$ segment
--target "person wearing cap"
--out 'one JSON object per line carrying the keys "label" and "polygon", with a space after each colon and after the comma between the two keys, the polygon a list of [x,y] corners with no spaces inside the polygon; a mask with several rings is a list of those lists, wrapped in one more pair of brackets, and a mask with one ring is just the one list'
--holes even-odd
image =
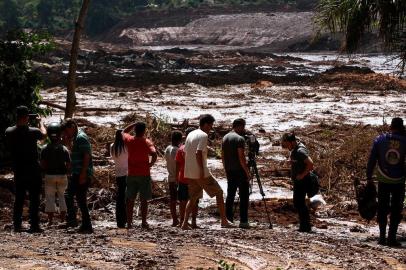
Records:
{"label": "person wearing cap", "polygon": [[38,147],[37,143],[45,138],[46,134],[46,130],[41,120],[39,122],[39,128],[29,127],[29,109],[25,106],[19,106],[16,110],[16,125],[6,129],[5,134],[7,145],[11,155],[15,187],[15,197],[13,213],[13,221],[14,231],[19,232],[22,230],[22,219],[23,207],[26,194],[28,191],[30,203],[29,211],[30,223],[29,232],[41,232],[39,221],[39,214],[40,196],[42,183],[41,172],[39,161]]}
{"label": "person wearing cap", "polygon": [[249,184],[250,174],[245,155],[245,140],[243,136],[245,132],[245,119],[239,118],[233,121],[232,130],[224,136],[222,143],[222,162],[226,173],[227,179],[226,215],[228,220],[232,222],[234,221],[234,201],[237,189],[239,190],[240,204],[240,220],[239,227],[247,230],[250,226],[248,222],[249,191]]}
{"label": "person wearing cap", "polygon": [[[126,182],[127,186],[126,192],[127,206],[127,227],[128,229],[132,228],[133,218],[133,211],[135,199],[139,193],[140,194],[141,216],[142,220],[141,227],[144,229],[149,229],[149,225],[147,221],[148,205],[148,200],[152,199],[152,182],[150,174],[150,169],[155,163],[157,159],[156,149],[151,141],[145,137],[146,125],[144,122],[137,122],[130,125],[125,128],[122,133],[123,139],[128,151],[128,174]],[[133,129],[135,132],[135,137],[129,134]]]}
{"label": "person wearing cap", "polygon": [[76,123],[73,119],[65,119],[61,126],[62,134],[71,151],[71,176],[68,180],[68,185],[65,194],[65,199],[67,207],[67,227],[76,227],[78,224],[76,215],[77,210],[74,204],[74,200],[75,198],[80,209],[82,217],[82,223],[78,231],[80,233],[89,234],[93,233],[93,229],[89,212],[87,201],[87,194],[93,174],[92,149],[89,138],[83,130],[79,129]]}
{"label": "person wearing cap", "polygon": [[[396,238],[398,226],[402,218],[402,213],[405,196],[405,184],[406,174],[405,167],[406,145],[405,127],[401,118],[393,118],[391,122],[390,132],[380,135],[374,140],[367,166],[366,178],[369,183],[373,183],[373,175],[375,167],[377,168],[376,173],[376,177],[378,181],[378,210],[377,217],[380,233],[378,243],[382,245],[397,246],[401,245]],[[390,212],[390,219],[388,235],[386,239],[386,229],[388,221],[388,215]]]}
{"label": "person wearing cap", "polygon": [[294,206],[297,210],[299,215],[299,232],[311,232],[311,227],[309,211],[305,199],[311,184],[311,179],[310,172],[313,170],[314,166],[313,162],[309,155],[309,151],[302,142],[298,141],[294,133],[284,133],[281,140],[282,148],[288,149],[290,152],[290,156],[289,161],[291,165],[291,178],[293,182],[293,200]]}
{"label": "person wearing cap", "polygon": [[51,225],[53,221],[54,214],[56,213],[55,194],[57,194],[61,221],[62,223],[65,219],[67,209],[64,195],[68,182],[68,171],[70,170],[71,162],[70,154],[67,148],[62,144],[61,135],[61,127],[59,123],[51,123],[47,128],[47,132],[50,142],[45,146],[41,152],[41,166],[45,174],[45,197],[46,195],[45,211],[48,215],[48,224]]}

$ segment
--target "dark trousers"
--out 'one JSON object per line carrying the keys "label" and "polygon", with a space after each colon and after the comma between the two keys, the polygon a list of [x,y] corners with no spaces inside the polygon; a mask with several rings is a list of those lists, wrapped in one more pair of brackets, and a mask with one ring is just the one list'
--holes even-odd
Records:
{"label": "dark trousers", "polygon": [[395,239],[397,231],[398,226],[402,218],[403,203],[405,198],[405,184],[404,182],[397,184],[390,184],[379,182],[378,185],[378,211],[377,218],[380,228],[381,236],[384,237],[386,233],[387,217],[390,212],[390,216],[389,233],[388,237]]}
{"label": "dark trousers", "polygon": [[125,196],[126,188],[126,176],[116,177],[117,192],[116,195],[116,218],[117,226],[120,228],[125,227],[126,221],[126,194]]}
{"label": "dark trousers", "polygon": [[76,213],[77,215],[77,209],[75,206],[74,202],[75,196],[78,205],[80,209],[82,217],[82,228],[88,229],[92,228],[87,201],[87,193],[90,182],[89,178],[85,184],[79,184],[79,175],[72,175],[68,182],[68,186],[65,193],[65,199],[67,207],[67,222],[71,224],[76,224],[77,222]]}
{"label": "dark trousers", "polygon": [[22,216],[25,197],[27,192],[28,192],[30,204],[29,205],[29,215],[31,228],[39,228],[39,214],[40,196],[42,184],[42,180],[40,170],[39,168],[35,169],[22,171],[14,171],[15,189],[15,198],[13,216],[13,224],[15,229],[21,228],[22,222]]}
{"label": "dark trousers", "polygon": [[246,173],[242,170],[236,171],[226,171],[228,184],[227,190],[226,207],[226,215],[228,220],[233,221],[234,219],[234,201],[237,189],[239,190],[240,206],[240,223],[244,223],[248,222],[248,217],[249,195],[249,183],[247,179]]}
{"label": "dark trousers", "polygon": [[310,220],[309,210],[306,204],[306,195],[308,191],[310,184],[310,175],[305,176],[302,180],[295,180],[294,182],[293,193],[293,200],[294,206],[297,210],[299,215],[300,229],[306,230],[310,228],[311,227]]}

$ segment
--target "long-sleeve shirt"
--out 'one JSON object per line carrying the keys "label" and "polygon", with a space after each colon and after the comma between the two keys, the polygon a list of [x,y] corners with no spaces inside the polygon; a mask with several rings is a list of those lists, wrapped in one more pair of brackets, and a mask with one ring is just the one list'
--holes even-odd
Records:
{"label": "long-sleeve shirt", "polygon": [[406,150],[406,136],[400,134],[394,133],[387,133],[379,136],[375,139],[371,150],[367,166],[367,179],[371,179],[376,163],[378,163],[377,170],[377,176],[379,181],[387,183],[397,183],[405,181],[406,175],[406,166],[405,162]]}

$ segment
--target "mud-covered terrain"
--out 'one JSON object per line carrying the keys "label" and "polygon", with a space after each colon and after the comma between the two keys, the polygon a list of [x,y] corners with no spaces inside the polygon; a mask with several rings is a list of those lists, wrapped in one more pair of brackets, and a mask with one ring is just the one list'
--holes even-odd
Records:
{"label": "mud-covered terrain", "polygon": [[[45,213],[41,214],[45,232],[40,234],[16,233],[11,231],[12,187],[12,174],[3,170],[0,179],[0,269],[218,269],[227,269],[220,260],[239,269],[406,269],[406,256],[403,248],[396,249],[376,245],[378,230],[375,222],[366,223],[358,216],[352,180],[363,180],[367,156],[372,139],[388,127],[382,126],[393,116],[406,117],[406,81],[393,75],[397,63],[384,61],[383,55],[356,55],[351,58],[333,54],[277,54],[244,50],[219,50],[211,48],[172,48],[154,51],[125,48],[121,45],[84,41],[79,57],[76,119],[91,138],[96,180],[89,193],[89,205],[95,225],[95,234],[81,235],[63,228],[62,223],[46,227]],[[219,155],[221,137],[230,129],[231,121],[239,116],[247,119],[247,126],[257,137],[261,145],[257,160],[268,209],[274,226],[270,229],[258,186],[254,181],[249,214],[253,226],[250,230],[220,228],[214,200],[205,196],[201,202],[198,223],[200,228],[188,231],[171,227],[165,181],[166,173],[162,152],[170,142],[170,130],[186,128],[197,123],[197,117],[203,113],[211,113],[216,117],[215,131],[212,137],[209,167],[226,193],[226,182]],[[148,122],[149,134],[157,146],[160,156],[151,173],[154,181],[154,198],[150,203],[150,230],[141,230],[136,216],[135,229],[116,229],[114,221],[114,171],[112,162],[108,157],[106,145],[112,142],[116,128],[122,127],[135,119],[141,119]],[[282,132],[293,129],[308,146],[321,179],[321,192],[327,204],[311,214],[315,232],[307,234],[297,232],[297,216],[293,207],[291,185],[286,164],[287,152],[281,149],[279,139]],[[54,113],[44,120],[48,123],[62,119],[66,95],[64,86],[67,73],[69,42],[59,41],[59,49],[42,59],[36,59],[35,67],[44,75],[43,106],[50,106]],[[399,235],[404,247],[406,239],[406,226],[402,220]]]}

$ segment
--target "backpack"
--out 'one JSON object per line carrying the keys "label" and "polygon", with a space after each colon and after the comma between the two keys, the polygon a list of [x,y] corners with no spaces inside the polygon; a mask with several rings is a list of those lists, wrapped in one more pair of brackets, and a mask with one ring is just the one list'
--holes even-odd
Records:
{"label": "backpack", "polygon": [[373,182],[369,182],[360,184],[358,180],[353,183],[355,184],[356,198],[358,206],[358,210],[360,214],[361,217],[369,221],[373,219],[375,216],[377,212],[378,207],[377,198],[377,192],[375,184]]}

